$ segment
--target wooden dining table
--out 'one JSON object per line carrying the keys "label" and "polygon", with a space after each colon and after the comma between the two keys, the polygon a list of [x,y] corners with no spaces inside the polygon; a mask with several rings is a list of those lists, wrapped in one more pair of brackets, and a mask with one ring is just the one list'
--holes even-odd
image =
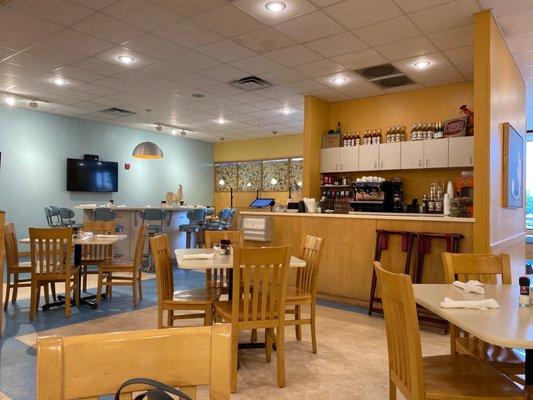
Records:
{"label": "wooden dining table", "polygon": [[[89,238],[79,238],[75,235],[73,235],[72,243],[74,248],[74,265],[81,268],[82,256],[82,249],[83,245],[94,245],[98,246],[113,245],[127,238],[127,235],[123,234],[113,235],[103,235],[101,236],[96,234]],[[95,300],[97,295],[81,296],[81,274],[79,274],[78,291],[80,294],[80,305],[85,305],[95,310],[98,306]],[[62,295],[58,296],[58,301],[51,303],[42,305],[43,312],[52,307],[60,306],[65,304],[65,299]],[[24,238],[19,240],[20,244],[30,245],[30,238]],[[72,299],[70,303],[74,304]]]}
{"label": "wooden dining table", "polygon": [[[484,294],[467,293],[451,284],[414,284],[414,294],[416,303],[428,309],[459,328],[488,343],[500,346],[525,350],[526,359],[525,366],[525,376],[527,386],[533,388],[533,305],[523,308],[519,306],[519,285],[484,285]],[[455,300],[469,300],[494,299],[499,303],[499,308],[486,310],[455,308],[442,308],[440,304],[446,297]]]}

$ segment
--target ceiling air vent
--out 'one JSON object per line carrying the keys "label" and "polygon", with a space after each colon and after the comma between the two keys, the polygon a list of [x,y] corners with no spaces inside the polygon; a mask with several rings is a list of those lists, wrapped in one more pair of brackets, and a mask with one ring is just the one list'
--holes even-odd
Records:
{"label": "ceiling air vent", "polygon": [[356,70],[354,72],[369,80],[380,78],[393,75],[402,74],[399,70],[391,64],[384,64]]}
{"label": "ceiling air vent", "polygon": [[266,88],[272,86],[272,84],[258,77],[254,76],[249,76],[230,82],[230,85],[243,90],[250,91],[254,91],[259,89]]}
{"label": "ceiling air vent", "polygon": [[130,111],[114,107],[106,109],[99,111],[101,112],[105,114],[106,114],[119,117],[134,115],[138,113]]}
{"label": "ceiling air vent", "polygon": [[411,85],[416,83],[408,77],[404,75],[400,75],[376,80],[374,80],[371,82],[384,89],[394,88],[402,86]]}

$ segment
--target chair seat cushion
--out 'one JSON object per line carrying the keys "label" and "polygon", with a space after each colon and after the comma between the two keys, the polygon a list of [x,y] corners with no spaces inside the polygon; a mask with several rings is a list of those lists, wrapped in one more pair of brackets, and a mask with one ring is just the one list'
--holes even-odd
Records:
{"label": "chair seat cushion", "polygon": [[523,392],[505,376],[487,364],[473,357],[461,355],[423,357],[424,379],[426,395],[425,399],[478,399],[501,399],[524,399]]}
{"label": "chair seat cushion", "polygon": [[174,291],[172,300],[164,300],[163,303],[168,304],[179,302],[185,303],[200,304],[207,304],[215,302],[220,296],[220,290],[212,288],[201,288],[197,289],[182,290]]}
{"label": "chair seat cushion", "polygon": [[516,367],[516,373],[524,373],[525,353],[523,349],[515,349],[498,346],[487,343],[475,337],[461,337],[456,339],[457,348],[459,352],[466,352],[488,363],[497,368]]}

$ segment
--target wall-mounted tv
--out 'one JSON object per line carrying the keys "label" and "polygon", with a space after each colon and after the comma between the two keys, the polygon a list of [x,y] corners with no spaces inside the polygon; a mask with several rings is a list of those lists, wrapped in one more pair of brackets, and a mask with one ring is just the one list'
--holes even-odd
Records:
{"label": "wall-mounted tv", "polygon": [[108,162],[67,158],[67,191],[105,192],[118,192],[118,162]]}

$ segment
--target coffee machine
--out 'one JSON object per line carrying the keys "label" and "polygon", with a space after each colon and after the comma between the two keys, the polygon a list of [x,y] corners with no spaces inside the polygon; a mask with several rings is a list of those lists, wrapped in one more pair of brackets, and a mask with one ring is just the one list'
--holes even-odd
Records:
{"label": "coffee machine", "polygon": [[353,189],[355,194],[354,201],[350,203],[354,211],[367,212],[403,212],[403,182],[399,179],[394,179],[390,181],[372,181],[356,182],[352,184]]}

